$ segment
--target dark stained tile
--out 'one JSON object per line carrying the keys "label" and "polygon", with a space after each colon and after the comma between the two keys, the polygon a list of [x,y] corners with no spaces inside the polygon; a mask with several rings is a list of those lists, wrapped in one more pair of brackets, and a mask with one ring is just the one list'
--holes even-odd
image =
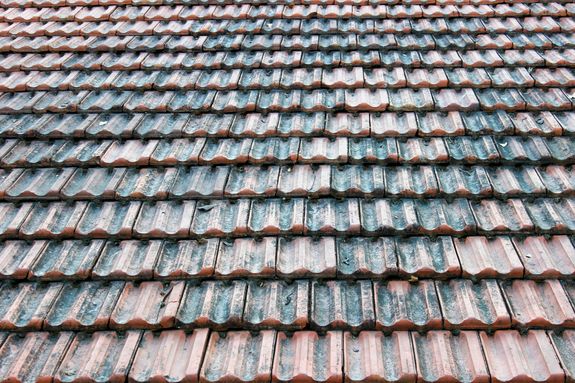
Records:
{"label": "dark stained tile", "polygon": [[567,198],[556,199],[540,198],[524,204],[533,221],[535,227],[541,232],[550,232],[569,233],[575,229],[575,208],[573,199]]}
{"label": "dark stained tile", "polygon": [[73,235],[77,226],[87,206],[87,202],[64,203],[66,202],[55,202],[50,204],[38,203],[35,204],[28,217],[22,225],[20,229],[20,235],[24,237],[43,237],[50,238],[69,237]]}
{"label": "dark stained tile", "polygon": [[46,241],[39,240],[37,241],[21,241],[17,240],[13,241],[8,240],[1,243],[0,246],[0,278],[5,279],[25,279],[27,278],[34,263],[46,245]]}
{"label": "dark stained tile", "polygon": [[97,261],[92,270],[91,276],[95,279],[151,279],[153,274],[153,270],[160,248],[162,245],[161,241],[143,241],[127,240],[118,242],[112,241],[108,241],[104,247]]}
{"label": "dark stained tile", "polygon": [[304,234],[318,233],[325,234],[334,234],[343,232],[350,233],[359,233],[360,229],[360,209],[358,201],[354,199],[337,200],[335,199],[321,199],[317,200],[310,200],[306,201],[305,221]]}
{"label": "dark stained tile", "polygon": [[575,373],[575,366],[572,356],[575,351],[575,332],[572,330],[567,330],[560,333],[550,332],[548,333],[554,347],[557,356],[566,374],[566,378],[568,382],[572,381]]}
{"label": "dark stained tile", "polygon": [[277,195],[283,197],[308,196],[324,196],[330,194],[331,168],[329,165],[320,165],[316,166],[312,165],[289,165],[281,167],[277,184]]}
{"label": "dark stained tile", "polygon": [[242,235],[248,233],[248,221],[250,201],[242,199],[238,201],[231,200],[227,200],[200,201],[196,204],[196,208],[190,230],[190,234],[198,235],[211,236]]}
{"label": "dark stained tile", "polygon": [[70,240],[62,241],[46,241],[46,244],[38,255],[31,269],[28,278],[34,279],[58,281],[65,280],[77,280],[86,279],[90,277],[92,269],[100,254],[105,243],[105,240],[92,240],[88,241]]}
{"label": "dark stained tile", "polygon": [[4,282],[0,287],[0,299],[6,303],[0,307],[0,328],[4,330],[40,330],[44,323],[45,318],[62,287],[62,283],[45,284],[43,283],[23,283],[17,284],[8,282]]}
{"label": "dark stained tile", "polygon": [[13,204],[11,203],[0,203],[0,216],[4,217],[0,223],[0,235],[4,237],[11,236],[16,236],[20,228],[33,207],[32,203]]}
{"label": "dark stained tile", "polygon": [[305,277],[317,277],[321,278],[330,277],[335,277],[336,273],[336,252],[335,239],[330,237],[312,238],[314,237],[280,237],[277,252],[277,261],[276,272],[279,277],[291,279]]}
{"label": "dark stained tile", "polygon": [[279,234],[298,234],[304,231],[304,199],[274,199],[256,200],[251,201],[250,212],[248,222],[248,229],[251,233],[268,235]]}
{"label": "dark stained tile", "polygon": [[437,178],[439,193],[443,195],[463,197],[480,196],[492,195],[492,189],[488,175],[484,167],[476,166],[468,166],[448,165],[446,166],[435,166],[433,169]]}
{"label": "dark stained tile", "polygon": [[217,257],[217,261],[215,269],[215,275],[221,277],[229,277],[233,278],[246,277],[269,277],[275,275],[276,261],[277,238],[271,237],[264,237],[262,238],[239,238],[232,240],[221,240]]}
{"label": "dark stained tile", "polygon": [[139,236],[156,238],[173,237],[185,237],[189,235],[189,230],[196,205],[195,201],[159,201],[155,202],[144,202],[134,225],[134,234]]}
{"label": "dark stained tile", "polygon": [[219,239],[204,239],[202,240],[194,240],[164,241],[160,250],[157,261],[155,264],[153,273],[155,279],[175,279],[199,277],[210,276],[214,273],[215,265],[219,243]]}
{"label": "dark stained tile", "polygon": [[59,191],[60,196],[76,199],[96,199],[94,198],[110,199],[114,198],[118,187],[126,172],[126,168],[89,168],[87,169],[75,169],[71,176]]}
{"label": "dark stained tile", "polygon": [[337,246],[337,271],[339,277],[361,278],[368,277],[380,277],[397,274],[398,270],[397,263],[397,257],[395,243],[391,237],[369,238],[352,237],[354,238],[339,238],[336,240]]}
{"label": "dark stained tile", "polygon": [[74,170],[71,168],[48,168],[44,169],[26,169],[21,175],[6,191],[6,196],[11,198],[34,199],[57,199],[60,191],[72,174]]}
{"label": "dark stained tile", "polygon": [[483,200],[479,202],[471,202],[471,206],[473,210],[478,226],[479,230],[487,233],[510,232],[528,232],[533,230],[534,226],[524,205],[521,200],[515,199],[510,199],[505,201],[489,200]]}
{"label": "dark stained tile", "polygon": [[396,242],[398,259],[399,273],[404,276],[431,277],[455,277],[461,275],[461,267],[451,237],[439,237],[435,238],[425,237],[409,237],[411,238],[397,239]]}
{"label": "dark stained tile", "polygon": [[432,166],[399,166],[395,167],[389,166],[385,168],[385,193],[387,196],[408,197],[432,197],[438,194],[438,185]]}
{"label": "dark stained tile", "polygon": [[[188,167],[182,167],[174,171],[172,184],[168,186],[170,196],[185,198],[190,198],[215,197],[222,196],[226,185],[230,176],[230,169],[226,166],[192,166]],[[173,170],[169,168],[167,171]]]}
{"label": "dark stained tile", "polygon": [[134,223],[141,206],[141,202],[132,201],[128,202],[91,202],[85,210],[76,228],[75,234],[80,237],[101,238],[110,236],[114,236],[122,238],[131,236]]}

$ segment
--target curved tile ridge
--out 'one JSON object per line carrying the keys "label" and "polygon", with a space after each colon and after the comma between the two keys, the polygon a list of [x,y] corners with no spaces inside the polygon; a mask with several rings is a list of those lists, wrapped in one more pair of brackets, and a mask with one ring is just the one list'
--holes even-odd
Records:
{"label": "curved tile ridge", "polygon": [[569,330],[560,334],[534,329],[523,334],[513,330],[497,331],[491,335],[485,332],[465,331],[455,334],[445,331],[431,331],[424,333],[401,331],[388,334],[377,331],[364,331],[357,334],[335,331],[320,333],[305,331],[287,333],[268,330],[259,332],[233,331],[219,334],[202,328],[191,331],[177,330],[154,332],[129,331],[123,334],[112,332],[78,333],[62,332],[58,333],[32,332],[24,335],[0,333],[0,380],[35,381],[39,379],[53,379],[64,382],[82,380],[119,382],[127,379],[137,382],[153,380],[163,382],[207,382],[226,381],[283,382],[298,379],[324,382],[401,381],[500,381],[521,380],[559,382],[573,378],[572,354],[575,350],[574,346],[575,332]]}

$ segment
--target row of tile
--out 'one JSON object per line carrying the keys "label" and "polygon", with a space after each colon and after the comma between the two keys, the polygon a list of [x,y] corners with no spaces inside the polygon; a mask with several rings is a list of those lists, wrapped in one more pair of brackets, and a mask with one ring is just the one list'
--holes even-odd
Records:
{"label": "row of tile", "polygon": [[298,278],[376,279],[385,278],[401,278],[406,279],[433,278],[446,279],[462,277],[475,280],[487,278],[526,279],[561,278],[572,279],[575,275],[575,247],[568,236],[509,237],[505,236],[454,238],[441,236],[435,239],[427,237],[408,237],[404,238],[382,237],[375,238],[287,237],[240,238],[225,240],[213,239],[166,241],[155,240],[145,241],[130,240],[118,241],[94,240],[87,241],[73,240],[36,240],[32,241],[10,240],[0,243],[0,278],[10,280],[64,281],[69,280],[129,280],[226,279],[249,278],[254,280],[279,278],[283,280]]}
{"label": "row of tile", "polygon": [[545,280],[540,281],[526,280],[501,281],[486,279],[476,282],[465,279],[454,279],[447,281],[424,280],[415,282],[403,281],[316,281],[298,280],[287,282],[276,280],[241,280],[221,281],[125,282],[121,281],[105,282],[0,283],[0,297],[5,303],[0,308],[0,329],[24,331],[44,330],[91,330],[114,329],[119,330],[185,328],[207,327],[218,330],[269,328],[287,330],[303,329],[356,331],[372,329],[391,331],[417,330],[422,331],[445,329],[449,330],[531,328],[560,329],[575,328],[575,283],[571,281]]}
{"label": "row of tile", "polygon": [[[134,45],[107,45],[107,41],[114,38],[105,38],[105,42],[97,38],[91,38],[85,41],[83,37],[53,37],[47,42],[42,38],[19,38],[17,46],[12,45],[11,49],[20,53],[0,53],[0,68],[3,72],[25,70],[53,71],[58,70],[79,70],[83,71],[102,70],[193,70],[207,70],[244,68],[245,69],[297,68],[301,67],[322,68],[363,66],[368,67],[446,68],[459,67],[470,69],[478,67],[536,67],[545,66],[550,68],[575,67],[575,49],[547,50],[506,50],[503,59],[495,50],[458,52],[454,50],[438,51],[422,51],[414,50],[406,51],[392,50],[388,51],[362,50],[342,51],[338,50],[324,51],[257,51],[243,52],[239,51],[199,52],[130,52],[116,53],[106,52],[117,48],[121,50],[138,47]],[[90,46],[83,44],[91,39],[97,42],[97,46]],[[101,52],[95,53],[82,53],[89,49]],[[58,53],[49,53],[49,51],[61,51]],[[45,52],[43,53],[24,53],[26,52]]]}
{"label": "row of tile", "polygon": [[486,69],[481,68],[467,69],[462,68],[446,69],[413,69],[405,71],[398,67],[391,69],[379,68],[366,70],[361,67],[339,68],[326,69],[318,68],[231,70],[119,71],[20,71],[0,73],[0,92],[90,90],[184,90],[285,89],[349,89],[366,87],[371,89],[388,88],[490,88],[575,87],[575,73],[568,68],[538,68],[531,73],[524,67]]}
{"label": "row of tile", "polygon": [[106,138],[170,138],[217,137],[221,138],[324,137],[371,137],[484,136],[488,135],[552,136],[575,135],[575,112],[529,112],[511,113],[504,111],[491,112],[430,112],[416,113],[412,112],[342,113],[319,112],[313,113],[273,113],[218,114],[158,113],[42,114],[0,114],[0,138],[77,138],[84,137],[101,139]]}
{"label": "row of tile", "polygon": [[[445,6],[432,4],[416,5],[390,4],[370,5],[351,5],[293,4],[289,6],[260,4],[261,5],[239,4],[202,6],[198,5],[153,5],[149,6],[115,5],[88,6],[82,5],[69,8],[5,8],[0,11],[0,22],[23,22],[50,21],[61,22],[72,21],[81,22],[106,21],[183,20],[260,19],[264,18],[277,19],[307,19],[316,17],[324,19],[376,18],[380,20],[389,19],[408,19],[417,24],[421,18],[490,17],[544,17],[549,16],[557,18],[568,16],[575,16],[575,7],[568,3],[551,2],[547,3],[534,3],[529,5],[521,3],[509,4],[503,3],[490,5],[486,4],[450,4]],[[440,20],[438,24],[444,24],[446,20]]]}
{"label": "row of tile", "polygon": [[291,112],[375,112],[394,111],[398,112],[455,111],[495,111],[502,110],[511,112],[522,111],[563,111],[575,109],[572,96],[566,88],[529,88],[525,89],[503,88],[499,89],[493,88],[480,89],[468,88],[455,89],[449,88],[440,89],[418,88],[382,89],[359,88],[352,89],[280,90],[248,90],[134,91],[116,91],[112,90],[31,92],[0,93],[0,113],[6,114],[33,113],[63,113],[80,112],[87,113],[110,112],[183,112],[206,113]]}
{"label": "row of tile", "polygon": [[518,165],[514,166],[424,166],[328,165],[286,165],[280,166],[211,167],[199,166],[172,168],[76,168],[7,169],[0,171],[0,200],[128,200],[151,199],[158,200],[187,198],[282,197],[394,197],[401,198],[464,197],[470,199],[481,199],[494,196],[502,198],[552,196],[575,196],[575,168],[555,165],[534,167]]}
{"label": "row of tile", "polygon": [[431,331],[425,334],[413,332],[396,332],[387,335],[381,332],[363,331],[356,335],[348,332],[331,331],[323,334],[307,331],[289,333],[267,330],[256,333],[237,331],[223,333],[211,332],[206,329],[197,329],[190,332],[182,330],[155,332],[130,331],[124,334],[113,332],[78,333],[62,332],[58,333],[34,332],[25,335],[0,333],[0,380],[30,382],[44,380],[59,382],[101,381],[120,382],[127,380],[131,382],[281,382],[304,381],[342,383],[347,382],[419,381],[432,382],[470,381],[477,382],[502,381],[544,381],[554,383],[574,380],[575,370],[572,356],[575,351],[575,331],[569,330],[559,333],[532,330],[522,334],[514,330],[497,331],[491,335],[485,332],[465,331],[455,334],[445,331]]}
{"label": "row of tile", "polygon": [[[561,42],[575,30],[575,24],[572,17],[546,17],[499,18],[453,18],[446,21],[442,19],[393,20],[387,19],[329,19],[319,18],[291,19],[271,18],[230,20],[174,20],[154,21],[150,20],[106,21],[64,21],[0,22],[0,37],[15,36],[26,37],[78,35],[98,36],[191,35],[195,36],[240,33],[271,35],[266,38],[275,38],[277,45],[282,40],[276,34],[299,35],[314,35],[351,33],[358,34],[357,40],[360,45],[376,38],[368,34],[403,33],[407,36],[382,35],[382,40],[394,46],[405,48],[416,39],[422,47],[433,47],[440,49],[465,45],[470,48],[477,46],[476,40],[469,36],[465,39],[459,39],[455,36],[445,35],[462,33],[471,35],[484,34],[501,34],[491,37],[508,47],[524,48],[562,46]],[[264,36],[248,37],[241,41],[243,48],[252,49],[260,43]],[[562,32],[567,36],[558,40],[553,34]],[[205,47],[213,46],[207,38]]]}
{"label": "row of tile", "polygon": [[345,137],[283,138],[198,138],[131,140],[52,140],[46,141],[9,139],[0,141],[0,165],[5,168],[22,167],[102,166],[107,167],[145,166],[149,165],[168,166],[197,164],[208,165],[238,165],[247,164],[270,165],[309,164],[356,164],[379,163],[438,164],[443,163],[462,164],[573,164],[575,159],[574,140],[568,136],[550,138],[533,136],[526,137],[508,136],[495,137],[489,136],[473,137],[460,136],[441,138],[349,138]]}
{"label": "row of tile", "polygon": [[529,201],[510,199],[505,201],[485,199],[479,201],[431,199],[363,199],[350,198],[342,200],[328,198],[318,199],[270,199],[211,200],[102,202],[50,202],[0,203],[0,212],[3,219],[0,223],[0,238],[107,238],[112,237],[127,238],[240,237],[248,235],[365,235],[403,235],[414,234],[437,235],[470,235],[478,233],[571,233],[575,228],[575,200],[571,198],[540,198]]}

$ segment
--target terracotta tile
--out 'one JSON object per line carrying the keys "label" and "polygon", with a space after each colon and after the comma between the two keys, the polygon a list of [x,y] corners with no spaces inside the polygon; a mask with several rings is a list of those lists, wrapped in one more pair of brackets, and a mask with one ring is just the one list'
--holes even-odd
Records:
{"label": "terracotta tile", "polygon": [[102,283],[96,282],[83,282],[78,284],[65,284],[53,304],[46,318],[45,328],[51,330],[73,330],[88,329],[93,330],[106,328],[111,313],[124,285],[123,282]]}
{"label": "terracotta tile", "polygon": [[84,237],[101,238],[109,236],[127,237],[132,234],[132,228],[141,205],[141,202],[132,201],[127,203],[105,202],[91,202],[85,210],[76,228],[75,233],[78,236]]}
{"label": "terracotta tile", "polygon": [[524,336],[516,331],[498,331],[491,335],[487,335],[484,331],[479,334],[491,376],[494,381],[508,381],[516,377],[523,380],[536,381],[559,382],[564,381],[564,373],[560,366],[559,362],[549,339],[544,331],[529,331]]}
{"label": "terracotta tile", "polygon": [[434,92],[433,95],[434,96],[436,109],[442,111],[465,111],[478,110],[480,106],[479,101],[472,89],[466,88],[461,89],[442,89]]}
{"label": "terracotta tile", "polygon": [[535,83],[539,86],[552,86],[567,87],[571,87],[575,85],[575,77],[571,71],[567,68],[540,68],[534,70],[532,74]]}
{"label": "terracotta tile", "polygon": [[434,196],[438,194],[438,185],[432,167],[428,166],[399,166],[395,167],[385,167],[385,192],[387,196],[410,197],[419,197],[423,196],[430,197]]}
{"label": "terracotta tile", "polygon": [[484,196],[492,194],[492,189],[485,168],[477,166],[465,166],[450,165],[446,166],[435,166],[433,169],[437,178],[438,183],[439,193],[443,195],[449,195],[465,197],[476,196]]}
{"label": "terracotta tile", "polygon": [[455,244],[463,270],[463,276],[474,278],[521,278],[524,272],[524,268],[512,243],[510,238],[506,237],[498,237],[492,238],[472,236],[460,239],[454,239]]}
{"label": "terracotta tile", "polygon": [[355,67],[353,68],[344,68],[324,69],[322,75],[322,86],[329,88],[360,88],[364,85],[364,80],[363,69],[360,67]]}
{"label": "terracotta tile", "polygon": [[255,167],[250,166],[246,167],[233,167],[230,172],[229,177],[226,182],[224,193],[229,197],[244,197],[273,196],[276,194],[280,168],[276,166],[268,167]]}
{"label": "terracotta tile", "polygon": [[[130,368],[129,377],[130,382],[145,382],[151,380],[161,382],[193,380],[198,380],[202,358],[207,342],[209,333],[208,329],[198,329],[191,332],[186,332],[182,330],[165,331],[158,333],[148,331],[144,333]],[[174,363],[165,364],[165,360],[173,360]]]}
{"label": "terracotta tile", "polygon": [[464,53],[461,53],[460,56],[464,67],[470,67],[474,68],[479,67],[498,67],[503,66],[504,62],[501,56],[494,50],[487,50],[483,51],[477,50],[469,50]]}
{"label": "terracotta tile", "polygon": [[95,279],[151,279],[153,274],[153,270],[161,245],[161,241],[141,241],[130,240],[121,242],[109,241],[107,242],[92,270],[91,276]]}
{"label": "terracotta tile", "polygon": [[565,198],[563,199],[544,199],[542,198],[527,202],[525,205],[529,214],[532,218],[535,227],[540,232],[569,233],[575,228],[575,212],[572,199]]}
{"label": "terracotta tile", "polygon": [[46,241],[4,241],[0,247],[0,278],[5,279],[26,279],[35,261],[40,253],[46,245]]}
{"label": "terracotta tile", "polygon": [[357,200],[353,199],[340,200],[330,199],[322,199],[318,200],[308,200],[306,204],[305,221],[304,233],[309,234],[313,233],[332,234],[345,232],[348,233],[359,233],[360,229],[360,224],[359,205]]}
{"label": "terracotta tile", "polygon": [[407,89],[391,90],[388,92],[389,100],[389,111],[424,111],[433,110],[434,106],[432,95],[429,89]]}
{"label": "terracotta tile", "polygon": [[[280,86],[274,84],[281,84],[282,87],[289,88],[312,89],[321,86],[322,76],[322,68],[295,68],[293,69],[285,69],[281,70],[281,81],[275,78],[280,71],[278,70],[271,72],[268,70],[260,70],[263,75],[268,75],[259,81],[263,83],[263,87],[276,86]],[[268,83],[272,80],[272,84]],[[257,71],[254,70],[252,73]]]}
{"label": "terracotta tile", "polygon": [[343,363],[342,332],[329,331],[324,336],[310,331],[301,331],[290,335],[282,332],[278,333],[271,382],[311,381],[318,382],[343,382],[342,367]]}
{"label": "terracotta tile", "polygon": [[33,105],[34,105],[47,93],[43,92],[20,92],[16,93],[4,93],[0,95],[0,103],[3,107],[0,107],[0,113],[31,113]]}
{"label": "terracotta tile", "polygon": [[461,113],[457,112],[437,113],[432,113],[416,114],[417,118],[418,134],[422,136],[435,136],[458,135],[463,135],[465,131],[464,125],[461,117]]}
{"label": "terracotta tile", "polygon": [[415,205],[415,209],[419,218],[419,223],[417,229],[421,234],[438,234],[443,235],[448,234],[452,235],[457,234],[471,233],[475,232],[477,226],[471,210],[466,199],[457,199],[448,202],[444,200],[422,199],[416,201]]}
{"label": "terracotta tile", "polygon": [[438,68],[430,70],[426,69],[414,69],[406,71],[407,81],[407,86],[415,88],[442,88],[447,87],[448,81],[445,73],[443,69]]}
{"label": "terracotta tile", "polygon": [[187,237],[196,205],[195,201],[159,201],[157,202],[144,202],[134,225],[134,234],[139,236],[156,238],[171,237]]}
{"label": "terracotta tile", "polygon": [[77,199],[91,199],[98,198],[109,199],[114,198],[116,190],[125,173],[126,169],[122,168],[110,168],[106,169],[102,168],[76,169],[68,168],[74,171],[70,178],[64,184],[59,193],[62,197]]}
{"label": "terracotta tile", "polygon": [[0,307],[0,328],[3,330],[40,330],[43,325],[50,308],[62,287],[62,283],[47,284],[39,283],[23,283],[17,284],[6,282],[0,285],[0,297],[2,301],[8,303]]}
{"label": "terracotta tile", "polygon": [[510,137],[504,137],[496,138],[497,149],[501,154],[502,159],[509,161],[548,161],[553,157],[544,139],[540,137]]}
{"label": "terracotta tile", "polygon": [[398,140],[397,145],[399,152],[399,158],[401,162],[416,163],[430,163],[445,162],[449,159],[446,147],[443,140],[439,138],[409,138],[405,140]]}
{"label": "terracotta tile", "polygon": [[328,115],[326,120],[327,120],[324,132],[326,135],[345,136],[370,136],[370,113],[361,113],[358,115],[347,113],[338,113],[334,115]]}
{"label": "terracotta tile", "polygon": [[216,259],[219,243],[219,239],[201,239],[203,240],[196,240],[164,241],[155,264],[153,272],[155,279],[176,279],[211,276],[214,272]]}
{"label": "terracotta tile", "polygon": [[383,196],[384,192],[384,171],[383,167],[351,165],[332,167],[331,184],[331,193],[339,197],[344,197],[359,196],[357,197]]}
{"label": "terracotta tile", "polygon": [[479,202],[471,202],[471,206],[477,221],[478,229],[487,233],[506,232],[527,232],[533,230],[534,226],[524,205],[521,200],[514,199],[510,199],[504,202],[495,200],[483,200]]}
{"label": "terracotta tile", "polygon": [[45,169],[26,169],[21,175],[6,191],[6,196],[13,198],[54,199],[58,198],[59,193],[61,189],[70,177],[74,169],[70,168],[59,169],[53,168],[47,168]]}
{"label": "terracotta tile", "polygon": [[201,137],[214,136],[227,136],[230,128],[231,127],[235,117],[234,115],[228,115],[203,114],[201,115],[197,115],[189,118],[186,125],[182,130],[183,134],[187,136],[197,136]]}
{"label": "terracotta tile", "polygon": [[121,166],[148,165],[153,152],[159,144],[158,140],[141,141],[139,140],[130,140],[122,142],[115,140],[102,157],[100,161],[102,165]]}
{"label": "terracotta tile", "polygon": [[248,161],[248,157],[252,143],[252,139],[207,139],[199,159],[200,163],[221,164],[240,164]]}
{"label": "terracotta tile", "polygon": [[371,131],[371,135],[375,137],[396,136],[415,136],[418,130],[418,126],[415,114],[413,113],[378,113],[376,114],[370,114]]}
{"label": "terracotta tile", "polygon": [[378,332],[364,331],[355,336],[348,332],[344,333],[344,353],[345,365],[344,370],[346,382],[385,381],[413,381],[416,377],[416,367],[409,333],[398,331],[388,335]]}
{"label": "terracotta tile", "polygon": [[373,295],[371,281],[357,281],[353,282],[341,281],[333,281],[323,282],[313,281],[312,286],[311,319],[311,325],[315,328],[328,330],[343,329],[357,330],[374,328],[375,320],[375,314],[373,304]]}
{"label": "terracotta tile", "polygon": [[248,216],[250,204],[249,200],[232,201],[234,200],[226,201],[198,201],[190,229],[190,234],[208,236],[242,235],[248,233]]}
{"label": "terracotta tile", "polygon": [[566,381],[570,383],[573,379],[574,368],[573,361],[571,357],[575,351],[574,334],[575,336],[574,330],[567,330],[560,333],[548,332],[550,338],[553,344],[555,351],[560,362],[566,374]]}
{"label": "terracotta tile", "polygon": [[561,89],[555,88],[550,88],[548,89],[528,89],[519,91],[526,103],[526,109],[534,111],[547,110],[572,110],[572,105],[571,100],[563,93]]}
{"label": "terracotta tile", "polygon": [[131,94],[129,92],[115,91],[99,91],[95,90],[88,93],[77,107],[79,112],[117,112],[122,110],[123,104],[127,101]]}
{"label": "terracotta tile", "polygon": [[115,189],[114,197],[118,199],[144,199],[148,198],[157,199],[163,199],[167,197],[170,190],[175,183],[177,169],[173,168],[161,169],[163,168],[128,168],[125,173],[121,181]]}
{"label": "terracotta tile", "polygon": [[461,275],[461,267],[452,241],[450,237],[439,237],[435,238],[423,237],[412,237],[396,240],[399,274],[406,276],[416,275],[418,277],[454,277]]}
{"label": "terracotta tile", "polygon": [[222,381],[248,381],[260,383],[269,381],[271,377],[273,354],[276,335],[274,331],[260,331],[257,335],[252,335],[246,331],[236,331],[228,332],[224,338],[219,333],[212,333],[205,354],[204,360],[200,374],[200,382],[204,383]]}
{"label": "terracotta tile", "polygon": [[354,237],[347,239],[337,239],[338,267],[338,275],[342,277],[379,277],[396,274],[397,272],[397,258],[395,244],[390,238],[384,237],[371,239]]}
{"label": "terracotta tile", "polygon": [[37,140],[29,142],[24,141],[20,141],[14,146],[10,140],[5,143],[4,149],[7,153],[0,153],[1,154],[6,154],[1,157],[0,163],[5,167],[28,166],[32,165],[39,166],[47,166],[50,161],[54,159],[56,153],[65,145],[62,140],[50,141],[39,141]]}
{"label": "terracotta tile", "polygon": [[402,68],[372,68],[368,69],[364,69],[364,73],[365,84],[367,87],[384,88],[391,88],[402,87],[406,85],[407,83],[405,74]]}
{"label": "terracotta tile", "polygon": [[501,286],[505,296],[510,311],[513,324],[519,327],[573,327],[575,322],[575,312],[572,306],[570,305],[568,296],[558,280],[546,280],[542,281],[524,280],[517,280],[515,281],[502,281]]}
{"label": "terracotta tile", "polygon": [[54,382],[70,382],[78,380],[89,381],[107,381],[116,383],[124,381],[130,367],[130,364],[141,336],[140,331],[129,331],[122,334],[114,332],[77,333],[70,345],[61,363],[57,373],[54,377]]}
{"label": "terracotta tile", "polygon": [[235,280],[230,282],[214,281],[205,281],[200,284],[192,283],[187,283],[185,291],[182,297],[176,318],[178,327],[209,327],[213,329],[217,329],[238,328],[242,323],[242,314],[245,303],[247,286],[246,281],[240,280]]}
{"label": "terracotta tile", "polygon": [[265,328],[282,329],[301,329],[307,326],[308,322],[308,307],[309,285],[308,281],[298,280],[291,283],[276,281],[267,281],[263,282],[249,281],[245,307],[243,314],[243,321],[247,327],[251,327],[259,329]]}
{"label": "terracotta tile", "polygon": [[509,197],[518,196],[526,194],[533,195],[540,195],[545,193],[545,188],[534,167],[524,167],[520,168],[506,167],[498,167],[496,168],[488,168],[487,171],[490,178],[494,194],[501,197]]}
{"label": "terracotta tile", "polygon": [[202,111],[207,112],[212,104],[216,95],[216,91],[210,90],[211,91],[201,90],[195,91],[175,92],[173,97],[167,106],[167,110],[171,112],[195,112]]}
{"label": "terracotta tile", "polygon": [[525,268],[525,276],[531,278],[561,278],[575,274],[575,248],[567,236],[560,235],[548,238],[540,236],[532,236],[524,238],[513,238],[513,243]]}
{"label": "terracotta tile", "polygon": [[426,381],[459,381],[490,382],[489,371],[482,350],[479,338],[476,332],[468,331],[463,331],[455,335],[446,331],[431,331],[425,334],[411,333],[417,366],[417,378]]}
{"label": "terracotta tile", "polygon": [[506,50],[500,54],[503,61],[505,65],[514,66],[539,66],[543,65],[545,60],[540,54],[533,50]]}
{"label": "terracotta tile", "polygon": [[295,137],[274,137],[270,138],[263,138],[255,139],[249,152],[248,161],[255,164],[274,164],[293,163],[297,161],[300,144],[300,139]]}
{"label": "terracotta tile", "polygon": [[222,277],[258,277],[273,276],[275,272],[276,252],[277,242],[276,238],[268,237],[254,239],[252,238],[229,240],[222,240],[220,243],[215,271],[216,275]]}
{"label": "terracotta tile", "polygon": [[3,333],[5,339],[0,350],[0,358],[3,362],[0,368],[0,376],[7,381],[11,380],[15,381],[28,382],[36,381],[39,382],[50,381],[55,374],[61,360],[65,354],[70,343],[74,335],[70,332],[51,333],[45,332],[31,332],[26,334],[8,333]]}
{"label": "terracotta tile", "polygon": [[128,281],[125,285],[110,317],[109,326],[116,329],[128,329],[145,328],[150,329],[169,328],[173,326],[175,322],[177,309],[185,287],[184,282],[178,282],[167,283],[153,282],[143,282],[139,285]]}
{"label": "terracotta tile", "polygon": [[47,241],[45,246],[39,254],[32,267],[29,274],[29,279],[51,280],[55,281],[68,280],[86,279],[91,275],[91,270],[97,259],[104,245],[104,240],[92,240],[88,242],[73,240],[65,240],[63,241]]}
{"label": "terracotta tile", "polygon": [[473,282],[469,280],[459,279],[454,279],[448,282],[436,282],[438,294],[444,317],[444,327],[448,329],[502,329],[509,328],[511,324],[511,320],[507,311],[505,301],[496,280],[483,280],[479,282]]}
{"label": "terracotta tile", "polygon": [[317,238],[303,237],[288,238],[280,237],[277,253],[277,268],[276,272],[278,276],[285,278],[317,277],[321,278],[330,277],[335,277],[336,273],[336,250],[334,238],[326,237]]}
{"label": "terracotta tile", "polygon": [[572,195],[575,188],[575,180],[573,176],[573,168],[556,165],[548,165],[550,166],[537,167],[536,170],[544,185],[548,194],[553,195]]}
{"label": "terracotta tile", "polygon": [[[96,119],[86,130],[86,134],[87,136],[116,138],[121,137],[132,137],[135,130],[142,120],[143,114],[104,113],[102,114],[98,114]],[[138,141],[126,141],[122,143],[131,150],[130,145],[136,146]],[[140,152],[140,148],[135,152]]]}
{"label": "terracotta tile", "polygon": [[557,136],[562,134],[562,126],[555,118],[551,112],[544,111],[546,112],[535,113],[517,113],[515,117],[514,122],[517,133],[527,135],[531,134],[538,135]]}
{"label": "terracotta tile", "polygon": [[442,328],[442,323],[441,312],[437,295],[435,291],[435,286],[432,281],[423,281],[416,284],[411,284],[406,281],[391,281],[389,282],[378,282],[374,283],[376,316],[377,317],[376,328],[383,330],[393,331],[413,329],[424,330]]}
{"label": "terracotta tile", "polygon": [[[176,174],[176,169],[168,169],[168,171],[172,170],[171,180],[168,183],[164,182],[165,187],[163,189],[171,195],[178,197],[213,197],[222,196],[224,192],[224,187],[228,177],[229,172],[229,168],[224,166],[212,167],[202,166],[180,167]],[[148,182],[145,177],[141,180]],[[170,180],[167,176],[165,180]]]}
{"label": "terracotta tile", "polygon": [[234,137],[265,137],[274,136],[279,122],[280,113],[270,113],[266,114],[254,113],[236,117],[229,131],[229,136]]}
{"label": "terracotta tile", "polygon": [[316,138],[310,138],[302,140],[300,151],[298,155],[300,161],[312,163],[315,162],[344,162],[347,160],[348,144],[347,138],[332,138],[318,137]]}
{"label": "terracotta tile", "polygon": [[50,204],[36,203],[27,218],[20,228],[20,235],[24,237],[44,237],[48,238],[69,237],[73,235],[82,215],[86,208],[87,202],[66,203],[62,202],[55,202]]}

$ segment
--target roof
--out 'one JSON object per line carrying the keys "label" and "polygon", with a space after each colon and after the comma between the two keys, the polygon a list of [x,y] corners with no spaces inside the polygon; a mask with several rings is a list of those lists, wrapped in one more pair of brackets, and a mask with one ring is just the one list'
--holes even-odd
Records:
{"label": "roof", "polygon": [[0,0],[0,382],[225,382],[540,381],[575,381],[575,42],[575,5],[572,1],[470,0]]}

